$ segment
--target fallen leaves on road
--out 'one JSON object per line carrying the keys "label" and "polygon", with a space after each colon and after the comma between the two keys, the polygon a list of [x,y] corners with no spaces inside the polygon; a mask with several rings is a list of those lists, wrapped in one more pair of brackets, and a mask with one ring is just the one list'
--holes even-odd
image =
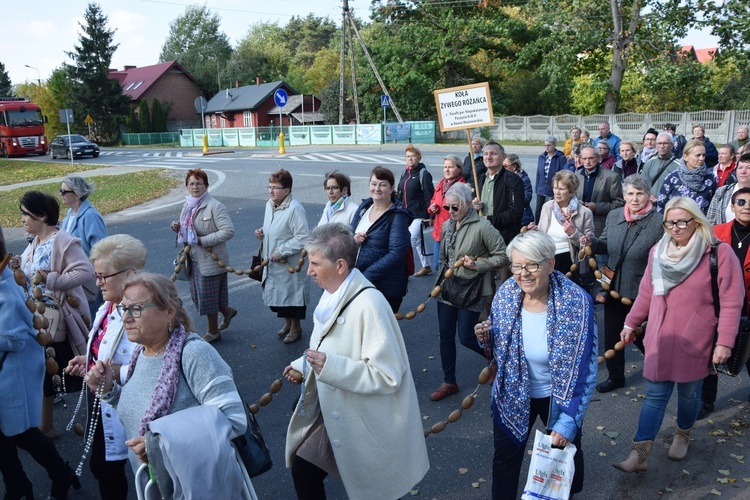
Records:
{"label": "fallen leaves on road", "polygon": [[458,472],[462,475],[466,475],[468,472],[468,468],[459,468]]}

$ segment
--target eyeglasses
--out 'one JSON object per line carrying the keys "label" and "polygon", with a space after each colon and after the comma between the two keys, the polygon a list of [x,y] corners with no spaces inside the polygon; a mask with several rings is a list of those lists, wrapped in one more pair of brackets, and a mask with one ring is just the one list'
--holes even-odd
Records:
{"label": "eyeglasses", "polygon": [[327,186],[323,188],[325,189],[323,190],[328,191],[334,191],[342,189],[338,186]]}
{"label": "eyeglasses", "polygon": [[61,196],[65,196],[67,194],[71,194],[75,192],[71,190],[66,190],[60,189],[59,192]]}
{"label": "eyeglasses", "polygon": [[187,186],[188,187],[192,188],[193,187],[200,187],[206,185],[202,182],[190,182],[192,183],[188,183]]}
{"label": "eyeglasses", "polygon": [[540,263],[536,263],[532,262],[522,266],[520,265],[514,264],[510,266],[512,274],[519,275],[525,270],[527,273],[532,274],[538,271],[540,267]]}
{"label": "eyeglasses", "polygon": [[106,284],[106,280],[110,278],[118,275],[128,271],[131,269],[127,269],[108,275],[102,275],[98,273],[93,273],[94,278],[98,281],[97,282],[101,281],[102,284]]}
{"label": "eyeglasses", "polygon": [[741,207],[745,206],[750,200],[739,198],[735,200],[734,205]]}
{"label": "eyeglasses", "polygon": [[680,229],[684,229],[688,227],[689,223],[695,219],[692,218],[688,220],[668,221],[663,221],[663,228],[670,230],[676,227]]}
{"label": "eyeglasses", "polygon": [[140,318],[144,309],[150,307],[160,305],[155,303],[150,303],[145,305],[123,306],[122,304],[118,304],[116,308],[117,308],[119,315],[124,316],[126,312],[133,318]]}
{"label": "eyeglasses", "polygon": [[458,205],[445,205],[444,204],[443,209],[450,212],[457,212],[461,209],[460,208]]}
{"label": "eyeglasses", "polygon": [[275,186],[268,185],[267,188],[270,191],[277,191],[282,190],[287,188]]}

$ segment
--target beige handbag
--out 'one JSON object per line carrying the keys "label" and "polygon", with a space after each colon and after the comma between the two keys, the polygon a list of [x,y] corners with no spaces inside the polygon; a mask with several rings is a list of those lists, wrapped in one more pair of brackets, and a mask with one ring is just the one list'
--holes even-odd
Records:
{"label": "beige handbag", "polygon": [[54,300],[54,304],[45,304],[45,310],[42,316],[48,320],[49,324],[46,330],[51,335],[53,343],[61,342],[67,340],[67,325],[64,320],[60,306],[50,294],[43,296]]}

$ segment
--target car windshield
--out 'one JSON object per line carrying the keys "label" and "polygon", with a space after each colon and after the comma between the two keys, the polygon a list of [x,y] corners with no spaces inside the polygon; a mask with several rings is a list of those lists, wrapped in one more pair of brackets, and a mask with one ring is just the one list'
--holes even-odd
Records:
{"label": "car windshield", "polygon": [[[80,135],[76,134],[72,134],[70,137],[73,143],[87,142],[86,138]],[[68,144],[68,137],[67,135],[65,136],[59,136],[59,140],[64,144]]]}
{"label": "car windshield", "polygon": [[38,110],[9,110],[7,113],[7,123],[11,126],[34,126],[43,124],[42,112]]}

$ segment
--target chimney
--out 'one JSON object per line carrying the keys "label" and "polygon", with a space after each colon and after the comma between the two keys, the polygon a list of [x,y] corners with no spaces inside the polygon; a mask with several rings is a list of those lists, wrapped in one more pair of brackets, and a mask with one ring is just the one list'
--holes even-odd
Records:
{"label": "chimney", "polygon": [[260,77],[256,77],[256,85],[260,85],[264,83],[263,79]]}
{"label": "chimney", "polygon": [[236,80],[235,84],[235,88],[240,88],[242,85],[242,81],[238,80]]}
{"label": "chimney", "polygon": [[137,68],[136,67],[135,65],[125,65],[123,70],[126,71],[133,69]]}

